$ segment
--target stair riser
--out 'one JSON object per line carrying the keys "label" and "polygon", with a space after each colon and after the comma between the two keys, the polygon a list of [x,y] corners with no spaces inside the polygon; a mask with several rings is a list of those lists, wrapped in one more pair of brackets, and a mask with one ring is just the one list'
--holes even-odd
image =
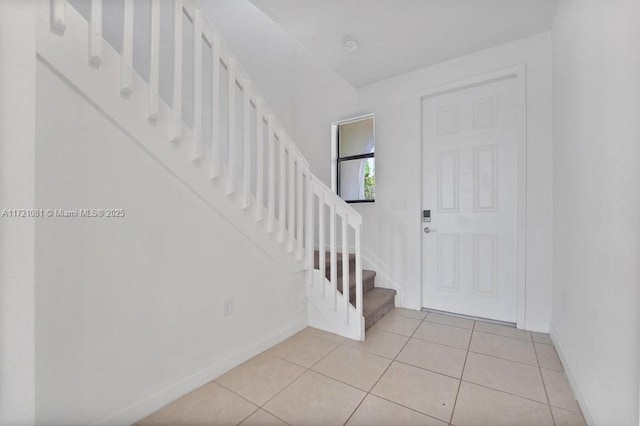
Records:
{"label": "stair riser", "polygon": [[[336,267],[338,275],[342,274],[343,265],[342,256],[339,252],[337,255]],[[327,278],[329,278],[331,268],[330,257],[328,254],[325,258],[325,262],[326,266],[325,269]],[[349,256],[349,271],[355,270],[355,255],[351,254]],[[319,257],[316,252],[314,263],[314,269],[320,269],[319,264]]]}
{"label": "stair riser", "polygon": [[[363,293],[364,293],[375,287],[375,275],[370,278],[363,280]],[[355,307],[356,293],[356,286],[354,282],[350,282],[350,287],[349,291],[350,295],[350,301]],[[337,289],[341,294],[343,293],[342,288],[342,283],[341,276],[339,276],[337,285]]]}
{"label": "stair riser", "polygon": [[384,304],[373,313],[365,317],[365,331],[371,327],[376,323],[387,313],[392,310],[395,306],[395,302],[393,298]]}
{"label": "stair riser", "polygon": [[[343,272],[343,268],[339,267],[336,274],[339,280],[342,276]],[[325,277],[328,279],[332,278],[331,277],[331,271],[328,267],[325,271]],[[355,269],[355,265],[350,265],[349,268],[349,273],[352,273]],[[314,269],[318,269],[320,268],[316,268]]]}
{"label": "stair riser", "polygon": [[[375,287],[374,286],[375,282],[375,277],[371,278],[363,281],[363,293],[364,293]],[[350,303],[355,306],[356,294],[356,288],[355,284],[351,284],[349,293],[350,299]],[[342,294],[342,282],[338,282],[338,289]]]}

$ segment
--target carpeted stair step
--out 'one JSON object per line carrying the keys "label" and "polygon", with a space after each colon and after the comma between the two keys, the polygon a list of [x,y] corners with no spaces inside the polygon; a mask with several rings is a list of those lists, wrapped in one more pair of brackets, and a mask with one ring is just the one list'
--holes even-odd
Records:
{"label": "carpeted stair step", "polygon": [[367,330],[382,318],[387,313],[395,307],[395,301],[396,290],[383,288],[373,288],[363,294],[363,315],[365,319],[365,330]]}
{"label": "carpeted stair step", "polygon": [[[330,272],[331,268],[330,257],[331,254],[328,250],[325,254],[325,275],[327,279],[330,279]],[[342,264],[343,264],[341,252],[337,252],[336,255],[337,259],[336,263],[336,267],[338,276],[342,275]],[[349,271],[355,271],[355,254],[350,252],[349,257]],[[314,253],[314,268],[320,270],[319,263],[319,251],[316,250]]]}
{"label": "carpeted stair step", "polygon": [[[363,289],[363,294],[370,290],[374,288],[376,271],[364,270],[362,271]],[[355,305],[356,295],[355,272],[351,272],[349,275],[349,299],[351,303]],[[339,292],[342,293],[343,283],[342,274],[338,275],[337,286]]]}
{"label": "carpeted stair step", "polygon": [[[363,287],[363,315],[365,319],[365,329],[370,328],[395,306],[395,300],[396,290],[390,289],[375,287],[375,281],[376,271],[362,269]],[[356,296],[355,273],[355,254],[349,254],[349,302],[355,306]],[[336,253],[337,289],[342,293],[343,284],[342,281],[342,253]],[[330,253],[328,250],[325,254],[325,262],[324,269],[326,278],[330,279],[331,270]],[[314,268],[318,270],[322,270],[319,264],[319,251],[315,251],[314,256]]]}

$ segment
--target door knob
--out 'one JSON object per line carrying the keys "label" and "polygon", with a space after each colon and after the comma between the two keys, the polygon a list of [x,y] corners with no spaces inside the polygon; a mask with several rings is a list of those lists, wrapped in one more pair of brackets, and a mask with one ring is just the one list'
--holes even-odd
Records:
{"label": "door knob", "polygon": [[424,232],[428,234],[428,233],[437,232],[436,230],[429,227],[425,227],[424,230]]}

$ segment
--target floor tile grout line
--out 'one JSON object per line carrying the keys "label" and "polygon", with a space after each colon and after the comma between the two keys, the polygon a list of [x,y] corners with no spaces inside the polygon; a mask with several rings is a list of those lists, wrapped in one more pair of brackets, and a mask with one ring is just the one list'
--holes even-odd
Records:
{"label": "floor tile grout line", "polygon": [[464,373],[471,343],[475,329],[476,322],[474,319],[471,336],[469,337],[469,341],[467,346],[467,350],[465,356],[465,361],[464,361],[460,379],[456,393],[456,394],[448,424],[452,423],[455,410],[459,396],[460,389],[463,381]]}
{"label": "floor tile grout line", "polygon": [[260,407],[257,407],[256,410],[255,410],[235,425],[238,426],[240,425],[250,417],[254,415],[259,409],[260,411]]}
{"label": "floor tile grout line", "polygon": [[[456,407],[462,382],[470,383],[488,389],[548,406],[555,426],[555,419],[551,407],[562,409],[581,416],[580,412],[550,404],[550,402],[537,352],[536,343],[554,347],[553,344],[533,341],[533,337],[531,333],[532,343],[539,373],[542,381],[547,403],[546,403],[467,380],[463,380],[469,353],[474,353],[526,366],[536,367],[530,364],[470,350],[472,339],[475,332],[490,334],[515,340],[528,341],[520,338],[476,330],[476,320],[473,323],[460,378],[402,361],[398,358],[412,339],[460,350],[461,348],[414,337],[420,326],[426,322],[454,328],[469,330],[468,328],[434,322],[427,320],[429,313],[422,319],[399,315],[394,315],[418,321],[419,323],[409,336],[378,328],[377,331],[403,337],[407,339],[394,357],[390,358],[345,344],[351,340],[344,338],[340,341],[308,332],[308,327],[282,341],[284,342],[302,332],[304,336],[331,343],[335,345],[330,351],[309,367],[302,365],[271,352],[272,347],[267,349],[241,364],[233,369],[244,365],[260,355],[267,355],[299,367],[304,370],[289,383],[260,406],[217,380],[224,375],[221,375],[210,381],[246,401],[256,408],[237,424],[240,424],[261,410],[286,424],[288,423],[264,407],[293,384],[310,371],[341,384],[348,386],[365,394],[358,404],[348,417],[345,423],[349,421],[360,407],[366,398],[371,395],[415,412],[440,421],[442,420],[397,402],[388,399],[372,392],[373,390],[395,362],[423,370],[459,381],[449,423],[451,426]],[[364,390],[323,373],[312,369],[341,347],[359,351],[389,361],[388,365],[368,391]],[[544,369],[556,373],[565,373],[551,368]]]}
{"label": "floor tile grout line", "polygon": [[300,332],[304,332],[305,334],[306,335],[335,343],[339,344],[340,345],[345,341],[348,339],[333,333],[329,332],[325,330],[317,329],[315,330],[319,330],[328,333],[333,334],[341,338],[341,341],[338,342],[338,341],[318,335],[317,335],[305,330],[307,330],[314,327],[308,326],[306,328],[301,330]]}
{"label": "floor tile grout line", "polygon": [[229,388],[223,384],[218,382],[217,379],[215,379],[196,389],[197,390],[213,382],[222,387],[226,390],[230,392],[248,402],[252,405],[258,407],[256,408],[260,408],[260,406],[259,405],[233,390]]}
{"label": "floor tile grout line", "polygon": [[[283,392],[290,386],[294,383],[296,382],[310,370],[306,369],[308,370],[304,372],[294,379],[294,380],[279,391],[270,398],[263,404],[259,407],[262,409],[266,411],[276,417],[280,419],[275,413],[273,413],[266,408],[266,405],[276,398],[279,395]],[[289,423],[285,421],[285,423],[289,424]]]}
{"label": "floor tile grout line", "polygon": [[[283,357],[277,354],[270,352],[273,347],[265,350],[265,352],[269,351],[269,354],[273,356],[289,362],[306,369],[310,369],[327,356],[340,346],[343,344],[339,343],[330,340],[321,338],[311,335],[306,336],[312,338],[322,340],[320,341],[328,342],[336,344],[334,348],[319,360],[313,364],[309,367],[290,360]],[[287,340],[286,338],[283,342]]]}
{"label": "floor tile grout line", "polygon": [[263,407],[260,407],[259,410],[262,410],[276,418],[281,421],[285,424],[289,426],[293,426],[291,424],[280,417],[279,416]]}
{"label": "floor tile grout line", "polygon": [[313,364],[307,369],[311,370],[319,363],[327,357],[338,349],[342,344],[343,343],[336,344],[336,347],[335,347],[330,351]]}
{"label": "floor tile grout line", "polygon": [[542,371],[539,360],[536,348],[534,343],[534,351],[538,365],[538,369],[542,383],[546,398],[547,398],[547,404],[549,407],[549,409],[554,426],[556,425],[555,418],[553,414],[553,409],[552,411],[550,401],[546,387],[545,381],[544,380],[544,376],[542,375]]}
{"label": "floor tile grout line", "polygon": [[[385,315],[390,315],[401,316],[407,318],[415,319],[421,321],[422,321],[428,316],[426,315],[422,318],[417,318],[413,316],[408,315],[404,315],[397,313],[396,313],[392,311],[394,310],[390,311]],[[393,309],[405,309],[409,310],[413,312],[413,310],[411,310],[407,308],[399,308],[397,307]],[[420,311],[414,311],[416,312],[422,312]]]}
{"label": "floor tile grout line", "polygon": [[472,384],[480,387],[498,392],[504,394],[523,399],[540,404],[547,406],[551,405],[549,404],[527,397],[503,390],[491,387],[484,384],[479,383],[463,379],[462,381],[466,383]]}
{"label": "floor tile grout line", "polygon": [[537,368],[535,367],[539,367],[539,365],[535,365],[533,364],[515,360],[497,356],[496,355],[488,354],[483,352],[479,352],[476,350],[472,351],[471,350],[467,351],[469,352],[485,356],[502,360],[516,363],[522,365]]}
{"label": "floor tile grout line", "polygon": [[485,331],[481,330],[475,330],[474,328],[473,332],[481,333],[496,336],[503,337],[516,340],[532,343],[532,344],[535,343],[531,340],[524,339],[516,337],[511,336],[507,336],[495,333]]}
{"label": "floor tile grout line", "polygon": [[[334,352],[346,342],[346,339],[340,343],[335,342],[328,339],[323,339],[332,343],[336,343],[336,347],[335,347],[325,355],[312,365],[309,367],[303,367],[307,370],[299,376],[271,398],[260,407],[271,414],[275,416],[276,415],[267,410],[264,406],[274,399],[291,385],[299,380],[303,376],[309,372],[312,372],[350,387],[357,390],[361,392],[365,392],[365,395],[362,399],[358,405],[351,414],[347,420],[348,421],[358,408],[364,400],[369,393],[350,384],[346,383],[322,373],[312,369],[319,363],[327,357]],[[310,337],[322,338],[310,335]],[[293,364],[300,365],[295,363]],[[290,423],[284,422],[288,424]]]}
{"label": "floor tile grout line", "polygon": [[400,360],[393,360],[393,362],[397,362],[397,363],[416,368],[432,373],[444,376],[445,377],[457,380],[461,380],[463,378],[459,377],[456,377],[449,374],[444,373],[416,365]]}
{"label": "floor tile grout line", "polygon": [[458,347],[437,342],[420,337],[414,337],[415,333],[417,330],[425,321],[434,324],[441,325],[454,328],[463,330],[472,331],[471,329],[467,329],[459,327],[449,326],[444,324],[434,323],[425,319],[421,321],[421,323],[412,334],[413,335],[409,336],[391,331],[386,330],[378,328],[376,328],[376,331],[380,331],[404,337],[409,339],[414,338],[419,340],[438,344],[444,346],[461,350],[465,350],[465,349]]}
{"label": "floor tile grout line", "polygon": [[[440,342],[437,342],[433,340],[429,340],[422,337],[417,337],[413,336],[410,338],[416,339],[421,341],[426,342],[437,344],[442,346],[446,346],[446,347],[460,350],[465,351],[465,349],[458,346],[454,346],[445,344]],[[469,339],[471,339],[471,336],[469,336]]]}
{"label": "floor tile grout line", "polygon": [[439,421],[448,424],[448,422],[439,418],[433,416],[433,415],[425,413],[410,407],[398,402],[389,399],[383,396],[373,393],[371,393],[367,394],[391,403],[402,407],[422,415]]}
{"label": "floor tile grout line", "polygon": [[[441,421],[442,420],[428,414],[418,411],[397,402],[383,397],[372,392],[375,387],[385,374],[394,362],[413,367],[436,374],[438,374],[459,381],[459,386],[454,403],[454,407],[452,411],[451,422],[459,394],[460,385],[463,381],[469,383],[488,389],[515,397],[524,399],[533,402],[551,407],[550,403],[544,404],[543,402],[539,401],[509,392],[484,385],[452,376],[446,374],[410,364],[397,359],[398,357],[413,338],[423,341],[425,341],[414,336],[419,326],[418,325],[411,336],[402,335],[384,330],[377,330],[384,332],[400,336],[407,338],[407,340],[400,350],[392,359],[368,352],[345,344],[349,339],[345,339],[342,343],[337,344],[335,348],[313,365],[310,367],[304,367],[307,371],[311,371],[342,384],[365,393],[365,396],[355,408],[345,423],[346,424],[365,400],[367,396],[372,395],[398,405],[416,412]],[[391,361],[389,365],[374,384],[369,391],[366,391],[343,381],[312,369],[326,357],[327,357],[341,346],[344,346],[348,348],[356,350]],[[519,364],[524,366],[537,367],[533,365],[477,352],[469,350],[471,343],[471,337],[469,340],[468,347],[462,374],[463,376],[469,352],[478,354]],[[296,381],[307,372],[306,371],[284,388],[281,392]],[[426,341],[428,342],[456,349],[462,350],[462,349],[434,342]],[[336,344],[337,342],[327,339],[323,339]],[[296,365],[300,365],[286,359],[284,360],[291,362]],[[420,323],[427,321],[426,317]],[[474,323],[474,328],[471,332],[475,331],[475,320]],[[311,337],[322,338],[311,335]],[[539,370],[542,368],[538,365]],[[524,340],[522,339],[514,339],[517,340]],[[264,409],[263,406],[259,408]],[[566,410],[572,412],[572,410]],[[509,336],[501,336],[505,337]]]}
{"label": "floor tile grout line", "polygon": [[[371,388],[346,421],[345,424],[350,420],[362,403],[367,396],[371,395],[371,391],[375,388],[382,378],[393,364],[398,356],[404,349],[422,323],[424,322],[427,316],[424,317],[416,327],[412,333],[402,347],[391,361],[387,367],[378,378]],[[376,393],[372,395],[377,396]]]}
{"label": "floor tile grout line", "polygon": [[[311,335],[306,336],[315,338],[337,344],[332,350],[311,366],[307,367],[281,357],[276,354],[271,353],[269,354],[273,356],[301,367],[306,370],[303,372],[292,381],[275,394],[259,407],[262,409],[273,415],[288,424],[290,424],[276,415],[264,407],[294,383],[296,382],[303,376],[310,371],[311,371],[320,375],[311,368],[343,344],[339,343],[325,339],[324,339]],[[294,336],[295,334],[287,339],[283,340],[283,342]],[[272,348],[268,348],[265,352],[270,350]]]}
{"label": "floor tile grout line", "polygon": [[546,345],[552,347],[558,361],[562,369],[563,370],[558,370],[554,368],[548,367],[542,367],[540,364],[539,359],[537,353],[536,343],[540,344],[544,344],[545,343],[534,342],[534,349],[536,353],[536,355],[538,359],[538,363],[541,368],[545,368],[546,370],[550,370],[565,373],[565,371],[564,367],[561,362],[557,353],[554,346],[552,345]]}
{"label": "floor tile grout line", "polygon": [[450,324],[447,324],[430,320],[427,320],[425,319],[426,322],[433,324],[450,327],[458,329],[466,330],[471,331],[472,329],[467,327],[463,327]]}

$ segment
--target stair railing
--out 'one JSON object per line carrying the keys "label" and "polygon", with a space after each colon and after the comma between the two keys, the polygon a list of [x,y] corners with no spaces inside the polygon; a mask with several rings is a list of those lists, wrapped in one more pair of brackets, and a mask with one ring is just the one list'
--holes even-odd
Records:
{"label": "stair railing", "polygon": [[[221,184],[242,210],[252,208],[255,221],[293,256],[297,262],[305,261],[309,301],[331,317],[329,321],[339,333],[357,339],[364,339],[364,329],[360,235],[362,220],[360,215],[313,175],[307,162],[219,34],[194,0],[173,0],[173,58],[171,106],[160,108],[160,53],[162,48],[160,34],[160,0],[150,0],[150,24],[149,72],[146,87],[146,117],[149,126],[158,126],[167,119],[167,141],[190,144],[190,160],[206,167],[210,179]],[[119,59],[118,86],[124,103],[133,93],[134,0],[124,0],[123,13],[122,44]],[[189,129],[183,121],[183,20],[185,15],[191,23],[192,30],[193,74],[187,77],[193,80],[193,122]],[[103,63],[103,49],[112,49],[102,38],[102,0],[91,0],[91,11],[88,21],[88,66],[99,69]],[[211,99],[211,141],[203,139],[203,50],[211,50],[211,88],[206,97]],[[64,37],[69,14],[78,14],[65,0],[51,0],[49,14],[51,31]],[[315,273],[313,261],[316,243],[324,266],[327,235],[331,266],[330,280]],[[349,300],[349,251],[355,251],[356,302],[354,307]],[[343,294],[338,291],[337,266],[338,238],[341,242]],[[169,117],[159,112],[168,108]],[[221,94],[223,90],[227,93],[225,103]]]}
{"label": "stair railing", "polygon": [[[314,178],[311,182],[311,187],[307,201],[309,206],[307,210],[310,214],[307,219],[307,226],[308,250],[307,282],[309,287],[308,297],[323,309],[330,309],[338,314],[333,317],[339,321],[333,324],[334,330],[339,330],[342,335],[359,340],[364,340],[363,293],[361,249],[361,238],[362,216],[319,180]],[[355,256],[355,305],[350,302],[350,267],[349,256],[352,251]],[[338,263],[342,264],[342,295],[338,288]],[[317,242],[319,270],[314,269],[314,259],[313,252]],[[328,247],[330,271],[328,280],[325,275],[327,247]],[[338,247],[341,251],[341,262],[338,262]],[[322,327],[322,324],[312,324],[312,326]]]}

